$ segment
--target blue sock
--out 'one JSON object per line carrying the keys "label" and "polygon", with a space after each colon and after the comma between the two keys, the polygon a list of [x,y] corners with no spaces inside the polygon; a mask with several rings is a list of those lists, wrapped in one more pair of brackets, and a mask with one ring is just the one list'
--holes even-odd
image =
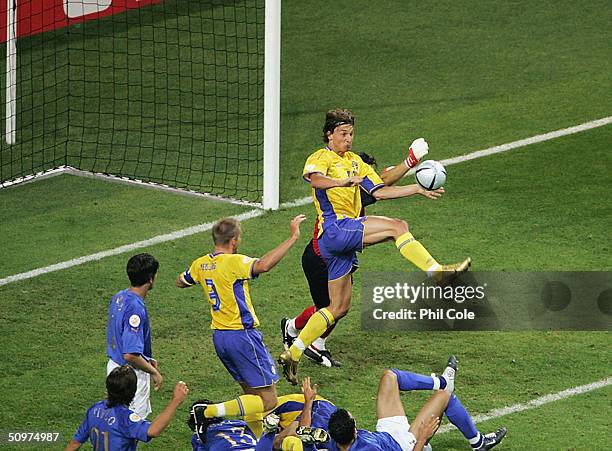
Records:
{"label": "blue sock", "polygon": [[438,378],[438,377],[427,376],[407,371],[404,371],[396,369],[391,369],[397,375],[399,388],[401,391],[424,390],[444,389],[446,386],[446,380],[442,376]]}
{"label": "blue sock", "polygon": [[483,438],[474,424],[469,414],[466,409],[453,392],[450,398],[445,412],[451,423],[457,427],[468,441],[469,441],[473,448],[479,447],[482,443]]}
{"label": "blue sock", "polygon": [[268,432],[270,433],[262,434],[255,448],[255,451],[273,451],[273,445],[276,434],[275,432]]}

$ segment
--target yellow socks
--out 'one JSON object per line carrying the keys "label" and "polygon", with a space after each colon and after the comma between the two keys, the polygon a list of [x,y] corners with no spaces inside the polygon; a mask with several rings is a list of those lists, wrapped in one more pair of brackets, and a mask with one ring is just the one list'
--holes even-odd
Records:
{"label": "yellow socks", "polygon": [[256,395],[243,395],[235,399],[222,403],[207,406],[207,407],[204,413],[207,418],[231,416],[245,416],[254,414],[263,413],[264,409],[263,401],[261,397]]}
{"label": "yellow socks", "polygon": [[440,266],[437,262],[422,245],[420,242],[416,241],[411,232],[407,232],[396,239],[396,246],[403,257],[411,262],[420,269],[427,272],[430,276],[434,273],[439,270]]}
{"label": "yellow socks", "polygon": [[292,436],[288,436],[286,437],[285,437],[282,443],[282,448],[280,448],[284,451],[303,451],[303,446],[302,442],[298,437]]}
{"label": "yellow socks", "polygon": [[299,361],[304,350],[308,346],[316,339],[320,337],[330,326],[334,324],[335,320],[330,312],[327,308],[319,310],[310,318],[305,326],[302,330],[297,338],[289,349],[291,356],[294,361]]}

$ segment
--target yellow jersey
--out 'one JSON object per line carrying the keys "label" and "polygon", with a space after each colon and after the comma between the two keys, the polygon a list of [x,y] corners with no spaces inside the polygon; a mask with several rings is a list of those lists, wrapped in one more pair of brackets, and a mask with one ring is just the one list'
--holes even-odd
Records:
{"label": "yellow jersey", "polygon": [[343,179],[353,176],[363,177],[363,181],[359,186],[347,187],[339,187],[327,189],[312,189],[312,194],[320,225],[319,236],[324,229],[326,224],[342,218],[358,218],[361,213],[362,207],[359,189],[363,189],[371,194],[377,189],[384,186],[384,182],[371,166],[363,162],[360,156],[352,152],[346,152],[342,158],[328,147],[318,150],[308,157],[303,172],[303,178],[310,183],[310,175],[314,173],[320,173],[328,177],[336,179]]}
{"label": "yellow jersey", "polygon": [[[304,394],[290,394],[288,395],[283,395],[278,397],[278,406],[273,411],[273,413],[277,414],[280,418],[279,426],[283,429],[285,429],[291,425],[291,423],[298,420],[302,413],[304,402]],[[335,406],[329,401],[317,394],[313,407],[313,416],[319,406],[317,404],[323,403],[327,404],[325,407],[329,410],[335,410]]]}
{"label": "yellow jersey", "polygon": [[201,284],[205,297],[210,303],[212,320],[211,329],[226,330],[237,330],[255,328],[260,324],[252,304],[249,289],[248,280],[257,277],[253,272],[254,264],[258,259],[239,254],[211,253],[194,260],[189,269],[180,275],[181,280],[188,285]]}

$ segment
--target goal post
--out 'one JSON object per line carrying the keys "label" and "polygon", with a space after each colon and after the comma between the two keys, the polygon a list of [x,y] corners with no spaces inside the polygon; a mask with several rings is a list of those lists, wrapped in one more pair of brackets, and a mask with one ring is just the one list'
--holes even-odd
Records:
{"label": "goal post", "polygon": [[275,210],[279,208],[280,140],[280,82],[281,4],[281,0],[266,0],[265,7],[265,30],[264,101],[264,155],[263,188],[263,208]]}

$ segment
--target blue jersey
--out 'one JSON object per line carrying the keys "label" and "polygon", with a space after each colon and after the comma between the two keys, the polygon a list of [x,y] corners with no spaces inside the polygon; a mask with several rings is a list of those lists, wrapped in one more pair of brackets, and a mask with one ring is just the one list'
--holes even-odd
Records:
{"label": "blue jersey", "polygon": [[145,420],[125,406],[107,407],[105,399],[92,405],[88,410],[84,419],[73,438],[80,443],[85,443],[88,439],[96,451],[125,451],[136,450],[137,441],[148,442],[151,438],[146,434],[151,423]]}
{"label": "blue jersey", "polygon": [[111,298],[109,305],[108,331],[107,336],[107,353],[110,358],[119,365],[123,365],[127,363],[123,357],[124,353],[141,354],[147,361],[152,358],[151,335],[149,320],[146,307],[142,298],[128,289],[124,289]]}
{"label": "blue jersey", "polygon": [[[386,432],[371,432],[360,428],[357,433],[357,438],[348,450],[353,451],[402,451],[402,449],[398,443]],[[338,451],[339,449],[334,441],[330,440],[328,447],[328,451]]]}
{"label": "blue jersey", "polygon": [[207,432],[206,443],[202,444],[195,433],[192,438],[192,445],[193,451],[224,451],[245,450],[254,451],[257,444],[257,440],[255,436],[248,426],[247,423],[241,420],[224,420],[219,423],[211,424],[208,428]]}

